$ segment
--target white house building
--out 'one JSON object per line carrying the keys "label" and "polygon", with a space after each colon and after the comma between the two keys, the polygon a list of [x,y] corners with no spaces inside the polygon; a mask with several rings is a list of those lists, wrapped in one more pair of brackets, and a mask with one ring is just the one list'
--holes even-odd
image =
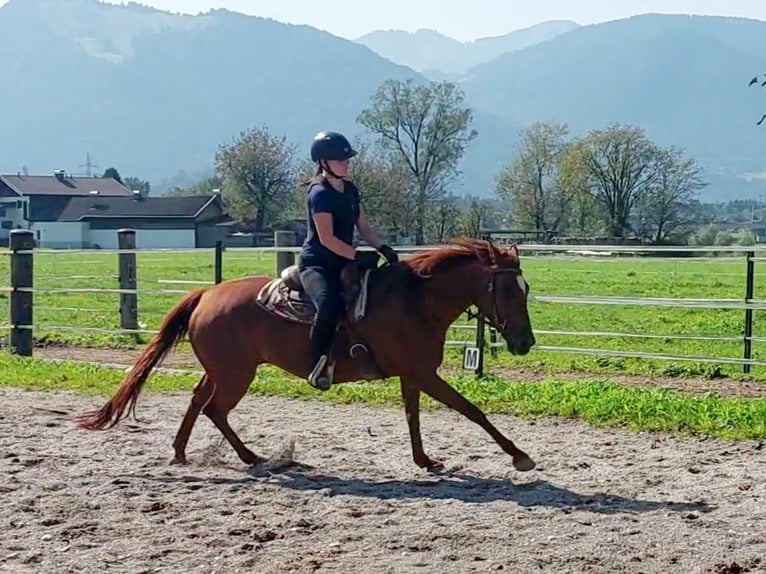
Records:
{"label": "white house building", "polygon": [[33,230],[39,248],[117,248],[117,230],[123,228],[136,229],[136,248],[182,248],[211,247],[226,234],[226,226],[219,225],[225,218],[219,195],[188,197],[146,197],[127,188],[115,179],[94,177],[73,177],[59,171],[50,176],[0,175],[0,241],[7,245],[10,230],[20,228]]}

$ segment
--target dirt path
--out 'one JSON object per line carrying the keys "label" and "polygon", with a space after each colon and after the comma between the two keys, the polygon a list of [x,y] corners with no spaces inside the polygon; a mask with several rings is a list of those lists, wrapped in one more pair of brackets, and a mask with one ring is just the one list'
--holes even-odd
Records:
{"label": "dirt path", "polygon": [[479,428],[451,411],[424,412],[422,426],[427,453],[446,462],[449,473],[430,477],[411,463],[406,425],[399,409],[379,409],[247,396],[231,416],[232,425],[250,447],[260,454],[296,461],[270,470],[243,466],[207,419],[201,418],[191,439],[189,467],[169,467],[170,446],[189,396],[148,394],[139,403],[140,424],[129,421],[106,433],[79,431],[71,422],[72,415],[100,405],[99,399],[63,393],[33,393],[0,388],[0,570],[17,573],[108,572],[130,573],[405,572],[621,572],[629,574],[663,572],[706,573],[766,572],[766,449],[752,441],[735,444],[655,434],[594,429],[579,422],[541,419],[530,423],[498,415],[492,420],[538,461],[538,468],[530,473],[515,473],[509,460]]}
{"label": "dirt path", "polygon": [[[766,384],[762,383],[729,379],[716,379],[659,377],[616,375],[595,375],[564,373],[558,373],[554,376],[560,380],[575,380],[587,378],[607,379],[626,386],[664,386],[694,395],[701,395],[713,391],[722,396],[733,397],[753,397],[766,395]],[[126,367],[132,365],[141,350],[64,347],[49,347],[34,350],[34,355],[38,358],[102,363]],[[491,368],[491,372],[511,382],[520,380],[529,381],[539,381],[551,378],[553,375],[528,369]],[[162,365],[166,368],[199,371],[201,367],[192,353],[173,350]]]}

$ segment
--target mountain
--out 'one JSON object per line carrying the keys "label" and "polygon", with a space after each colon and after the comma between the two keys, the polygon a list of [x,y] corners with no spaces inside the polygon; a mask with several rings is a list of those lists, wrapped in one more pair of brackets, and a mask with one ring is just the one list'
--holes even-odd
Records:
{"label": "mountain", "polygon": [[481,38],[472,42],[460,42],[431,29],[420,29],[413,33],[397,30],[384,30],[372,32],[354,40],[390,60],[426,74],[431,79],[456,79],[458,75],[479,64],[490,61],[503,54],[516,51],[543,42],[580,27],[577,23],[570,21],[549,21],[528,28],[517,30],[505,35]]}
{"label": "mountain", "polygon": [[[189,184],[212,165],[217,148],[248,128],[264,125],[298,145],[300,156],[307,157],[310,138],[322,128],[340,129],[353,137],[363,132],[355,120],[382,82],[390,78],[428,80],[422,73],[382,57],[368,47],[306,26],[295,26],[218,9],[188,17],[130,3],[118,6],[91,0],[12,0],[0,8],[0,72],[4,78],[0,94],[0,172],[49,173],[58,168],[81,174],[88,152],[100,171],[115,165],[121,174],[150,180],[154,190],[161,191],[170,181]],[[519,132],[536,120],[567,121],[575,134],[621,122],[637,123],[656,143],[680,145],[702,162],[713,185],[703,193],[707,199],[766,195],[766,127],[754,125],[766,110],[765,90],[746,87],[751,77],[766,70],[766,22],[732,18],[646,15],[597,25],[579,27],[483,62],[458,75],[442,70],[444,76],[457,77],[471,107],[478,135],[458,166],[465,174],[452,191],[488,197],[498,172],[512,157]]]}
{"label": "mountain", "polygon": [[708,177],[717,183],[704,192],[706,197],[726,198],[731,194],[766,194],[766,178],[746,181],[746,174],[766,172],[766,130],[755,125],[766,107],[762,93],[746,86],[754,74],[766,70],[766,22],[734,18],[691,16],[644,15],[598,25],[586,26],[517,52],[506,54],[470,70],[461,84],[468,98],[477,108],[490,110],[503,119],[523,124],[548,120],[566,121],[575,134],[617,122],[633,123],[645,129],[649,137],[659,144],[682,146],[706,168]]}
{"label": "mountain", "polygon": [[354,120],[381,83],[389,78],[426,80],[410,69],[390,62],[365,47],[306,26],[295,26],[218,9],[195,16],[175,15],[131,3],[120,6],[89,0],[13,0],[0,8],[0,72],[5,79],[0,94],[0,125],[4,126],[0,146],[0,170],[14,173],[26,165],[31,173],[47,173],[59,167],[76,173],[89,151],[101,170],[114,164],[123,175],[133,175],[157,182],[183,171],[194,174],[211,166],[218,145],[230,141],[248,127],[266,125],[274,133],[284,134],[307,157],[310,140],[319,129],[332,128],[354,134],[362,130]]}

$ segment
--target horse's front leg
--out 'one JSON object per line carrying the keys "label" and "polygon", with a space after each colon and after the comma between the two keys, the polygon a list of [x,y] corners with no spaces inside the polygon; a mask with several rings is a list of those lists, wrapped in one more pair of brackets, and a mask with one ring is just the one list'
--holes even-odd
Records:
{"label": "horse's front leg", "polygon": [[459,412],[483,428],[505,452],[512,456],[514,467],[520,471],[530,471],[536,466],[533,460],[489,422],[485,414],[435,373],[417,378],[417,382],[419,389],[445,405]]}
{"label": "horse's front leg", "polygon": [[415,381],[401,376],[400,381],[401,390],[411,443],[413,460],[418,467],[428,469],[437,469],[443,466],[441,463],[430,458],[424,452],[420,430],[419,410],[420,404],[420,390]]}

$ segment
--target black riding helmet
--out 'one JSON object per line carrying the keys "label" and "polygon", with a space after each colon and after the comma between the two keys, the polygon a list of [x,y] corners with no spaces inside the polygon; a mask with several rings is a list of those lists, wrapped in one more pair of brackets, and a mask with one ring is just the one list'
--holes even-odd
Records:
{"label": "black riding helmet", "polygon": [[315,136],[311,146],[311,158],[313,162],[333,160],[337,161],[347,159],[354,157],[357,153],[351,146],[347,138],[343,135],[337,132],[329,131],[322,131]]}

